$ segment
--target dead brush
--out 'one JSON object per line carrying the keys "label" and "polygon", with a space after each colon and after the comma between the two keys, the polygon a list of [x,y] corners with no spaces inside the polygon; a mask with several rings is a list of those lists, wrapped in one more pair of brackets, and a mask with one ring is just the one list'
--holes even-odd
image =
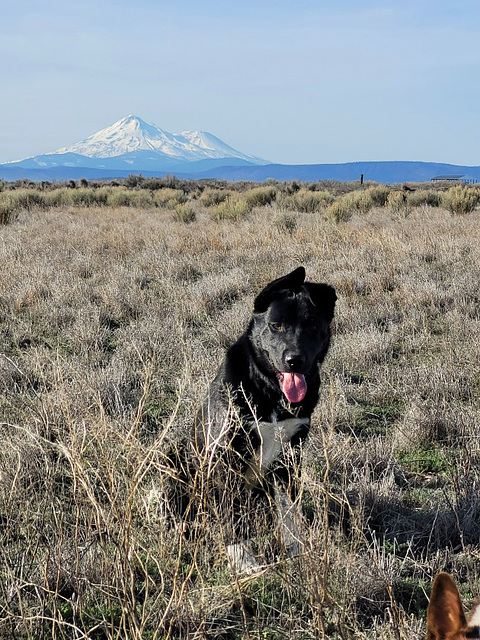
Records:
{"label": "dead brush", "polygon": [[[410,206],[408,218],[377,206],[336,226],[309,212],[290,211],[296,225],[292,233],[274,223],[284,211],[278,202],[234,219],[211,220],[209,210],[194,202],[197,218],[191,226],[173,218],[172,207],[74,206],[59,199],[54,206],[21,209],[1,228],[0,255],[2,266],[0,331],[0,635],[7,638],[270,638],[423,639],[431,578],[440,570],[454,571],[463,592],[478,593],[478,515],[480,388],[478,380],[479,340],[478,291],[480,257],[478,211],[458,217],[441,207]],[[219,361],[248,319],[249,302],[259,283],[268,281],[302,262],[314,280],[331,282],[339,293],[333,344],[322,371],[322,389],[300,472],[304,552],[290,560],[272,542],[269,514],[259,513],[255,549],[266,559],[261,574],[244,577],[232,573],[226,554],[230,525],[215,508],[209,487],[193,475],[192,523],[178,517],[166,498],[175,479],[167,456],[173,443],[183,451],[186,435]],[[288,185],[290,195],[301,187]]]}

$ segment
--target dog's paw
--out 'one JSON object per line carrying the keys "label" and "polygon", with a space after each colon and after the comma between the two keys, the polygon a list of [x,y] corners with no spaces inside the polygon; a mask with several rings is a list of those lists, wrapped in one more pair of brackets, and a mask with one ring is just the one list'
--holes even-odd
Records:
{"label": "dog's paw", "polygon": [[235,573],[245,575],[251,575],[262,570],[261,566],[256,559],[253,553],[246,543],[237,543],[235,544],[227,545],[226,550],[231,567]]}

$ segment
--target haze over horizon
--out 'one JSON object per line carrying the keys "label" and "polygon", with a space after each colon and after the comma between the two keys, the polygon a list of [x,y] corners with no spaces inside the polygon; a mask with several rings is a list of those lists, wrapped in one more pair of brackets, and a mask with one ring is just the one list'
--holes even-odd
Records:
{"label": "haze over horizon", "polygon": [[478,72],[480,60],[480,6],[475,0],[402,2],[367,0],[360,6],[352,0],[334,4],[304,0],[293,4],[284,0],[236,3],[232,0],[170,3],[141,0],[134,5],[124,0],[86,0],[81,6],[49,0],[39,6],[30,0],[20,0],[3,8],[0,35],[2,101],[0,105],[0,163],[49,152],[73,144],[132,112],[168,131],[205,130],[245,153],[288,165],[376,160],[416,160],[480,166],[477,138],[480,124]]}

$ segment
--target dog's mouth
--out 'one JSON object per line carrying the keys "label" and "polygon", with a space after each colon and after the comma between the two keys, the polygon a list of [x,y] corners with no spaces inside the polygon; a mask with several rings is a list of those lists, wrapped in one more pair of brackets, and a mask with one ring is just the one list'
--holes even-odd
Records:
{"label": "dog's mouth", "polygon": [[290,403],[297,403],[303,400],[307,391],[307,385],[303,374],[288,372],[279,372],[279,381],[282,392]]}

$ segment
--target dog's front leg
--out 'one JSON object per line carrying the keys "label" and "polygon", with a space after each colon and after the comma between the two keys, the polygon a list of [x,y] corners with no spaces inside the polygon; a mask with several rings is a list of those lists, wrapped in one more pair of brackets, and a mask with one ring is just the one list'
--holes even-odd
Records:
{"label": "dog's front leg", "polygon": [[304,544],[302,540],[301,512],[297,501],[294,502],[278,481],[275,485],[275,503],[279,527],[286,553],[288,557],[293,557],[299,555],[303,552]]}

